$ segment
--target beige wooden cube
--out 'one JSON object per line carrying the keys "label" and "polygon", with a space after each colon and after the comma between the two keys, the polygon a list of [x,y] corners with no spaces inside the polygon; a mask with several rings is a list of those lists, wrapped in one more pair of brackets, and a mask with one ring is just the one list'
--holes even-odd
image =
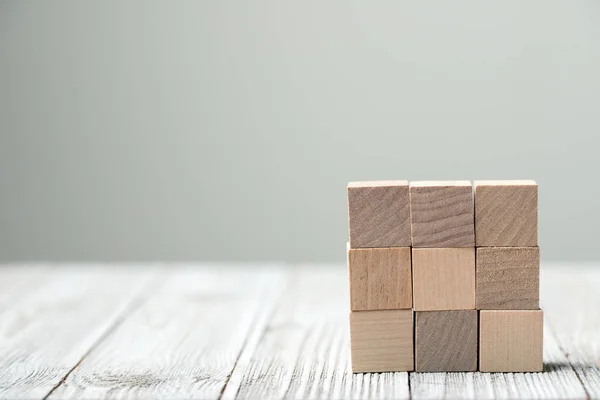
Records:
{"label": "beige wooden cube", "polygon": [[471,183],[467,181],[422,181],[410,183],[410,204],[412,247],[436,248],[455,247],[475,247],[473,192]]}
{"label": "beige wooden cube", "polygon": [[409,190],[408,181],[374,181],[372,182],[352,182],[348,184],[348,205],[350,242],[351,248],[411,247],[409,201]]}
{"label": "beige wooden cube", "polygon": [[475,181],[475,216],[476,246],[519,247],[538,246],[538,187],[536,182],[531,180]]}
{"label": "beige wooden cube", "polygon": [[413,276],[413,306],[415,311],[475,309],[475,248],[442,248],[438,249],[420,248],[412,248]]}
{"label": "beige wooden cube", "polygon": [[358,311],[350,313],[350,326],[352,371],[356,373],[363,372],[381,372],[410,371],[414,370],[413,337],[413,310],[386,310],[384,311]]}
{"label": "beige wooden cube", "polygon": [[351,311],[398,309],[410,309],[412,305],[412,288],[411,251],[410,247],[352,249],[347,247],[350,293]]}
{"label": "beige wooden cube", "polygon": [[480,370],[484,372],[538,372],[543,370],[543,310],[481,310],[480,315],[480,358],[479,362]]}

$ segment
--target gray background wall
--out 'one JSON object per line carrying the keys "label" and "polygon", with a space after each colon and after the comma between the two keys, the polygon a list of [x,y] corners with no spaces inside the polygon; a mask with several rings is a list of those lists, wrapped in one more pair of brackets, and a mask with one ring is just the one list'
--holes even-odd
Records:
{"label": "gray background wall", "polygon": [[389,2],[41,2],[3,1],[0,5],[0,260],[240,260],[343,261],[347,234],[345,185],[350,180],[383,179],[458,179],[535,178],[540,185],[540,243],[545,260],[598,259],[596,231],[600,223],[597,207],[600,190],[597,158],[600,129],[600,3],[595,1]]}

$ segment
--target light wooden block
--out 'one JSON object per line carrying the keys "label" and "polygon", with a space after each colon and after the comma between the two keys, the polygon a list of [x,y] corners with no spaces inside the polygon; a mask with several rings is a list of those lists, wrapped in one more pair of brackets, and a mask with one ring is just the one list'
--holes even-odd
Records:
{"label": "light wooden block", "polygon": [[412,309],[412,286],[411,251],[410,247],[352,249],[347,247],[351,311],[398,309]]}
{"label": "light wooden block", "polygon": [[475,248],[460,248],[420,249],[412,248],[413,277],[413,306],[416,311],[450,310],[465,309],[475,309]]}
{"label": "light wooden block", "polygon": [[543,370],[543,310],[481,310],[480,315],[480,354],[479,369],[484,372],[538,372]]}
{"label": "light wooden block", "polygon": [[502,310],[521,309],[539,309],[539,281],[540,255],[538,247],[483,247],[477,248],[476,271],[476,309],[498,309]]}
{"label": "light wooden block", "polygon": [[474,212],[472,186],[469,181],[421,181],[423,182],[410,182],[411,224],[412,243],[413,247],[437,248],[450,247],[475,247],[474,222]]}
{"label": "light wooden block", "polygon": [[532,180],[515,180],[513,181],[475,181],[475,212],[476,246],[521,247],[538,245],[538,187],[536,182]]}
{"label": "light wooden block", "polygon": [[478,316],[476,310],[457,310],[453,311],[421,311],[415,313],[415,372],[473,371],[477,371],[478,329]]}
{"label": "light wooden block", "polygon": [[414,370],[413,327],[413,315],[412,310],[386,310],[384,311],[359,311],[350,313],[351,356],[353,372],[379,372],[410,371]]}
{"label": "light wooden block", "polygon": [[352,182],[348,184],[348,205],[350,240],[351,248],[396,247],[411,247],[410,233],[409,188],[407,181],[374,181],[372,182]]}

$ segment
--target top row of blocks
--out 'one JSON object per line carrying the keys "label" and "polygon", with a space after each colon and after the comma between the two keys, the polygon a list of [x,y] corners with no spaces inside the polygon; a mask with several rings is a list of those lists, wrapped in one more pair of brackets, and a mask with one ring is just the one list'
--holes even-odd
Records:
{"label": "top row of blocks", "polygon": [[348,202],[350,241],[350,248],[419,247],[430,248],[465,247],[526,247],[538,245],[538,187],[536,182],[531,180],[474,181],[473,185],[468,181],[423,181],[419,182],[393,181],[354,182],[348,183]]}

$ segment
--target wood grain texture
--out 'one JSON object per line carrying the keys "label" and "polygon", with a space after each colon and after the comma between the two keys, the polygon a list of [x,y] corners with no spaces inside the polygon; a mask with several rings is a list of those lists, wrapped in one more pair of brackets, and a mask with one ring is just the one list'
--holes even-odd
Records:
{"label": "wood grain texture", "polygon": [[484,247],[477,248],[476,273],[476,309],[539,309],[539,281],[540,255],[538,247]]}
{"label": "wood grain texture", "polygon": [[461,309],[475,309],[475,248],[417,249],[413,248],[412,253],[413,275],[413,308],[417,311],[452,310]]}
{"label": "wood grain texture", "polygon": [[423,181],[410,183],[410,201],[411,231],[413,247],[437,248],[452,247],[475,247],[474,222],[474,211],[472,186],[469,181]]}
{"label": "wood grain texture", "polygon": [[[542,289],[541,294],[541,303],[544,308],[544,316],[548,325],[545,330],[545,337],[549,334],[555,335],[558,343],[566,354],[568,365],[573,368],[586,390],[589,398],[600,398],[600,334],[600,314],[597,310],[600,306],[600,264],[588,264],[586,268],[574,263],[564,263],[553,269],[543,268],[541,278]],[[557,366],[565,368],[563,363],[558,363]],[[544,362],[549,363],[545,356]]]}
{"label": "wood grain texture", "polygon": [[411,248],[407,247],[360,249],[353,249],[347,248],[351,311],[398,309],[412,309],[412,285]]}
{"label": "wood grain texture", "polygon": [[102,398],[109,397],[164,398],[168,397],[214,399],[219,398],[227,382],[249,333],[254,326],[256,316],[263,306],[263,296],[270,296],[272,290],[282,290],[283,283],[278,273],[253,268],[199,269],[188,267],[172,272],[150,298],[134,312],[101,344],[88,355],[53,394],[50,398]]}
{"label": "wood grain texture", "polygon": [[[182,381],[195,379],[199,385],[219,386],[225,358],[237,359],[221,399],[246,398],[302,398],[313,399],[346,398],[413,398],[417,399],[452,398],[488,399],[493,398],[525,398],[568,399],[600,397],[600,315],[597,311],[600,300],[600,265],[594,264],[568,263],[554,267],[546,262],[541,271],[541,303],[544,308],[544,371],[537,373],[380,373],[352,374],[350,368],[347,270],[341,265],[303,266],[291,269],[291,275],[281,287],[283,293],[278,301],[277,291],[265,291],[240,353],[233,347],[226,349],[227,357],[220,351],[208,352],[203,369],[209,375],[197,375],[198,368],[178,368]],[[107,267],[89,277],[84,267],[75,269],[66,287],[56,284],[65,277],[62,266],[36,279],[8,302],[4,311],[0,310],[0,348],[2,352],[0,375],[0,398],[14,398],[19,393],[28,398],[43,398],[47,393],[36,388],[48,385],[49,370],[68,366],[74,357],[49,357],[40,355],[51,351],[55,342],[58,353],[75,352],[82,347],[72,332],[88,328],[100,332],[87,323],[95,319],[87,314],[119,302],[116,295],[124,286],[132,290],[146,274],[148,265],[140,265],[133,270],[122,265]],[[153,361],[146,365],[146,360],[157,360],[168,349],[176,331],[192,324],[177,316],[176,309],[167,318],[176,318],[168,334],[161,335],[163,323],[148,314],[148,320],[139,323],[155,326],[159,331],[145,342],[153,342],[155,350],[138,355],[139,364],[130,370],[118,369],[120,377],[105,383],[113,389],[106,395],[116,399],[132,397],[150,387],[163,388],[161,378],[167,373],[158,367],[163,364]],[[148,285],[113,321],[112,325],[94,340],[93,350],[78,357],[81,365],[115,335],[129,344],[135,339],[119,333],[121,325],[135,317],[147,297],[150,302],[188,268],[170,266],[160,277],[163,286]],[[110,365],[125,364],[133,358],[127,346],[118,346],[120,352],[113,353],[114,364],[104,364],[89,381],[93,387],[111,372]],[[219,290],[208,288],[195,297],[209,309],[213,301],[230,304],[233,310],[239,307],[239,300],[226,301],[226,297],[214,296]],[[229,264],[197,264],[190,267],[213,274],[236,267]],[[189,385],[172,386],[167,398],[184,398],[191,393]],[[191,337],[209,335],[212,329],[202,317],[197,329],[186,332]],[[25,355],[28,361],[6,368],[16,354]],[[258,272],[262,265],[244,265],[250,274]],[[273,274],[289,274],[286,269],[271,268]],[[69,381],[68,377],[52,395],[59,397],[60,387]],[[144,341],[144,328],[131,333],[141,332],[138,340]],[[66,340],[58,339],[55,332],[59,329]],[[78,385],[88,385],[86,379],[79,379]],[[49,350],[39,351],[38,341]],[[139,346],[133,346],[131,351],[142,352]],[[15,329],[18,321],[24,324],[22,329]],[[228,343],[232,336],[224,335],[224,341]],[[267,277],[267,286],[276,283]],[[106,302],[100,293],[108,294]],[[78,366],[69,375],[77,374]],[[217,309],[223,311],[224,305],[220,304]],[[80,291],[82,296],[70,296]]]}
{"label": "wood grain texture", "polygon": [[114,270],[93,266],[55,268],[40,282],[29,288],[20,301],[0,314],[0,398],[42,398],[49,394],[84,356],[112,329],[135,302],[153,275],[152,271]]}
{"label": "wood grain texture", "polygon": [[255,347],[247,350],[252,355],[244,370],[235,368],[232,378],[241,382],[234,390],[226,389],[224,398],[253,399],[281,399],[285,398],[306,399],[377,398],[409,398],[408,373],[352,374],[350,367],[350,348],[348,314],[348,289],[345,269],[322,266],[302,266],[294,270],[270,321]]}
{"label": "wood grain texture", "polygon": [[539,310],[481,310],[480,315],[480,360],[479,365],[481,372],[533,372],[542,371],[543,367],[543,312]]}
{"label": "wood grain texture", "polygon": [[476,246],[517,247],[538,246],[538,187],[536,182],[531,180],[518,180],[516,181],[475,181],[475,214]]}
{"label": "wood grain texture", "polygon": [[375,181],[373,182],[349,182],[348,187],[348,207],[350,242],[351,248],[411,247],[409,200],[409,187],[407,181]]}
{"label": "wood grain texture", "polygon": [[384,311],[359,311],[350,313],[350,325],[352,368],[353,372],[393,372],[410,371],[414,370],[413,314],[412,310],[386,310]]}
{"label": "wood grain texture", "polygon": [[421,311],[415,313],[415,371],[420,372],[476,371],[478,363],[477,355],[478,347],[478,315],[476,310],[456,310],[454,311]]}

